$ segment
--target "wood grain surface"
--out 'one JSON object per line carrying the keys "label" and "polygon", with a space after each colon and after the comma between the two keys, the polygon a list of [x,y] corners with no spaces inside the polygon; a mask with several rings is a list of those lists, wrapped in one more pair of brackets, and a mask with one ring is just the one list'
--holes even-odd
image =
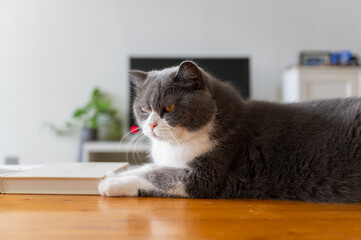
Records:
{"label": "wood grain surface", "polygon": [[45,195],[0,195],[0,240],[31,239],[47,239],[51,240],[64,239],[120,239],[252,239],[256,240],[267,239],[361,239],[361,204],[327,204],[258,200],[202,200],[180,199],[136,198],[108,198],[97,196]]}

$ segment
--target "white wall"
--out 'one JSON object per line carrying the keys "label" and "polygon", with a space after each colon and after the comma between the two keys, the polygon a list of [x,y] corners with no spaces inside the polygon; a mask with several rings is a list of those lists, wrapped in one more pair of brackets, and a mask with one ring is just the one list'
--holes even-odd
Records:
{"label": "white wall", "polygon": [[257,99],[280,100],[280,80],[283,70],[286,66],[297,62],[299,50],[316,49],[336,50],[349,49],[361,54],[361,23],[358,16],[361,12],[361,0],[306,0],[300,1],[278,0],[269,1],[265,0],[186,0],[180,1],[158,0],[117,1],[101,0],[0,0],[0,164],[6,155],[18,155],[22,163],[41,163],[63,161],[75,161],[77,149],[77,137],[69,138],[60,138],[39,130],[44,121],[52,121],[60,124],[69,117],[72,111],[87,100],[90,90],[95,86],[99,86],[113,96],[123,119],[127,119],[127,60],[129,56],[249,56],[251,60],[252,96]]}

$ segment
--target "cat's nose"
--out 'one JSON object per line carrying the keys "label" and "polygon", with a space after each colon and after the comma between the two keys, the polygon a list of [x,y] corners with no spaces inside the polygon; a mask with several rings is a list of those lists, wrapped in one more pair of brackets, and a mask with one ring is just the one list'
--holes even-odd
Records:
{"label": "cat's nose", "polygon": [[157,123],[150,123],[150,126],[151,130],[155,130],[154,129],[157,125]]}

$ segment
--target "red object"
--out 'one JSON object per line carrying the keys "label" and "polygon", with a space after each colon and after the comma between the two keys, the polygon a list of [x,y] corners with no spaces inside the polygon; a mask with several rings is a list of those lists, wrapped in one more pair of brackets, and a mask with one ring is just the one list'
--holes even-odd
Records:
{"label": "red object", "polygon": [[137,126],[132,126],[130,129],[130,131],[134,134],[138,132],[138,130],[139,130]]}

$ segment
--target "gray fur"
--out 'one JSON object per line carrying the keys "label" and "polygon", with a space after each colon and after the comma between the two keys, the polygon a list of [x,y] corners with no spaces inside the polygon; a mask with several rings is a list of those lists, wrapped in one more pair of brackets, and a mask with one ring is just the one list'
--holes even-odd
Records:
{"label": "gray fur", "polygon": [[[139,196],[175,197],[167,192],[179,183],[183,184],[189,197],[194,198],[237,198],[270,199],[335,202],[361,202],[361,99],[357,98],[322,100],[291,104],[284,104],[256,101],[244,101],[232,86],[214,78],[199,68],[195,68],[188,62],[181,72],[179,66],[161,71],[149,72],[137,87],[137,95],[133,108],[136,119],[139,123],[148,117],[138,109],[145,105],[153,108],[172,125],[185,127],[190,131],[196,131],[214,118],[214,131],[210,134],[217,144],[211,151],[200,156],[188,163],[188,167],[183,169],[163,167],[149,171],[142,176],[152,183],[157,189],[150,191],[139,190]],[[177,109],[171,113],[163,113],[164,106],[177,101]]]}

